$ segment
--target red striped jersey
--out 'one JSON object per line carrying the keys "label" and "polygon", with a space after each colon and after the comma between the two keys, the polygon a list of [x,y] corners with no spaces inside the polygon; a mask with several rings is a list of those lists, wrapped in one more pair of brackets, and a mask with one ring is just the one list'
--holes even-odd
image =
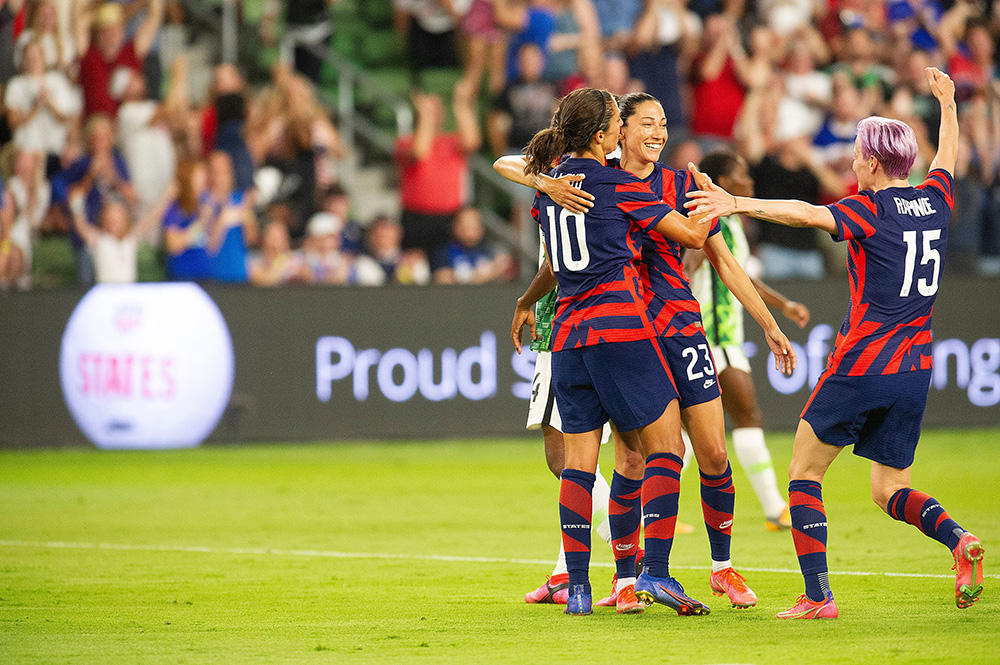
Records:
{"label": "red striped jersey", "polygon": [[889,374],[930,368],[932,364],[931,343],[931,316],[942,271],[949,224],[954,203],[952,175],[943,170],[935,168],[918,187],[889,188],[875,192],[865,190],[826,207],[832,211],[838,230],[834,240],[849,241],[847,265],[850,279],[850,308],[841,328],[827,368],[834,373],[851,376]]}
{"label": "red striped jersey", "polygon": [[624,342],[653,338],[655,332],[647,316],[642,283],[639,275],[640,235],[654,226],[670,209],[648,186],[627,172],[607,167],[593,159],[568,158],[551,172],[553,177],[569,174],[584,174],[581,188],[595,196],[594,206],[585,214],[573,213],[557,205],[548,197],[540,193],[535,198],[532,215],[542,228],[549,261],[559,284],[559,298],[552,330],[552,352],[607,342]]}
{"label": "red striped jersey", "polygon": [[[688,336],[703,331],[700,306],[692,292],[689,280],[682,269],[682,245],[653,230],[642,238],[642,262],[640,273],[646,292],[645,298],[649,317],[659,337]],[[643,180],[658,197],[671,209],[687,214],[683,205],[687,200],[687,193],[698,189],[691,174],[685,170],[676,170],[657,163],[649,176]],[[721,231],[718,220],[713,220],[709,237]]]}

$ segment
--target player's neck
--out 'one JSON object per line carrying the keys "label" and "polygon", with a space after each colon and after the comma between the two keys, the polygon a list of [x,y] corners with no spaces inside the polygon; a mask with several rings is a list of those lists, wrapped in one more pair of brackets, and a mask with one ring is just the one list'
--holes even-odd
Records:
{"label": "player's neck", "polygon": [[641,162],[641,161],[627,156],[623,153],[622,157],[619,164],[622,169],[627,171],[640,179],[644,179],[651,174],[655,166],[653,162]]}
{"label": "player's neck", "polygon": [[607,164],[606,155],[602,148],[592,146],[585,150],[571,153],[571,158],[592,159],[598,161],[603,165]]}
{"label": "player's neck", "polygon": [[909,183],[907,179],[891,178],[883,177],[875,180],[867,189],[873,192],[877,192],[889,188],[904,188],[909,187]]}

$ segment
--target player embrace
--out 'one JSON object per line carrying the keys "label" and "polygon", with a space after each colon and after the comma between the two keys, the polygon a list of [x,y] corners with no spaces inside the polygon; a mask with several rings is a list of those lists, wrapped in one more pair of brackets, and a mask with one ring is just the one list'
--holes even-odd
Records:
{"label": "player embrace", "polygon": [[931,315],[941,275],[953,200],[953,176],[959,144],[954,82],[937,68],[926,68],[929,84],[941,107],[939,148],[925,182],[910,188],[907,177],[918,150],[913,130],[903,123],[875,116],[859,122],[853,162],[860,193],[823,208],[801,202],[737,197],[711,183],[705,191],[692,193],[688,208],[700,215],[719,216],[744,213],[769,222],[822,229],[839,241],[849,241],[850,310],[842,326],[828,364],[801,414],[789,470],[789,496],[794,542],[807,591],[791,609],[778,613],[779,618],[836,618],[838,611],[829,584],[826,557],[827,523],[820,486],[827,469],[845,445],[854,445],[854,454],[870,459],[872,499],[890,516],[913,525],[952,550],[956,573],[955,595],[958,608],[970,607],[981,594],[983,548],[980,540],[960,527],[934,498],[910,487],[910,470],[919,436],[931,375]]}

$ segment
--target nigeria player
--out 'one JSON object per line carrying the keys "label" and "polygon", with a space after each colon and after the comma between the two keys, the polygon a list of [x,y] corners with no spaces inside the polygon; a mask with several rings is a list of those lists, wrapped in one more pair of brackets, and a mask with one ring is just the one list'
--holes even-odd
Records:
{"label": "nigeria player", "polygon": [[[684,256],[684,271],[691,276],[691,289],[699,303],[705,335],[710,344],[722,393],[722,403],[733,424],[732,437],[734,451],[764,511],[766,529],[776,531],[792,528],[787,502],[778,489],[777,480],[763,432],[761,411],[756,399],[749,361],[743,350],[744,334],[742,306],[725,285],[710,263],[705,261],[705,251],[689,249]],[[700,170],[726,190],[740,196],[754,196],[754,185],[747,163],[742,157],[728,150],[717,150],[705,156],[699,165]],[[754,286],[765,303],[781,312],[801,328],[809,322],[809,310],[800,303],[790,300],[758,279],[751,277]],[[731,253],[745,269],[751,253],[739,214],[720,218],[721,234]]]}
{"label": "nigeria player", "polygon": [[952,80],[933,66],[925,71],[941,110],[939,146],[926,180],[912,188],[906,180],[918,149],[913,129],[898,121],[872,116],[859,122],[852,167],[859,180],[859,193],[823,208],[798,201],[771,201],[734,196],[710,182],[706,191],[692,193],[688,208],[700,214],[727,215],[746,213],[763,220],[787,225],[822,229],[839,241],[849,241],[850,307],[827,366],[802,412],[795,438],[789,488],[794,543],[805,582],[805,592],[792,607],[776,615],[785,619],[835,618],[839,612],[829,585],[826,555],[827,525],[821,485],[826,470],[845,446],[853,445],[855,454],[872,460],[870,482],[873,501],[892,518],[909,523],[949,548],[956,564],[955,597],[958,608],[970,607],[982,593],[982,543],[956,523],[933,497],[911,487],[910,474],[931,376],[931,314],[938,289],[953,203],[953,172],[957,161],[959,128]]}

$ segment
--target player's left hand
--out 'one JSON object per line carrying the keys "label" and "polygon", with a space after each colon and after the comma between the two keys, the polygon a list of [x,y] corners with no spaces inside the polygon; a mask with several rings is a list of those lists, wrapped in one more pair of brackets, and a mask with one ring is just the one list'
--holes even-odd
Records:
{"label": "player's left hand", "polygon": [[796,355],[789,341],[782,331],[776,325],[773,329],[765,331],[765,336],[775,359],[775,368],[787,376],[790,376],[796,367]]}
{"label": "player's left hand", "polygon": [[795,323],[801,328],[805,327],[808,323],[810,319],[810,312],[805,306],[800,303],[793,301],[788,301],[783,308],[783,312],[784,316]]}
{"label": "player's left hand", "polygon": [[593,205],[594,196],[574,185],[586,177],[581,174],[568,174],[555,178],[542,174],[540,191],[548,196],[558,205],[575,213],[586,213]]}
{"label": "player's left hand", "polygon": [[532,340],[536,339],[535,315],[532,307],[524,308],[518,306],[515,309],[511,327],[511,339],[518,354],[522,353],[521,328],[527,325],[530,331]]}

